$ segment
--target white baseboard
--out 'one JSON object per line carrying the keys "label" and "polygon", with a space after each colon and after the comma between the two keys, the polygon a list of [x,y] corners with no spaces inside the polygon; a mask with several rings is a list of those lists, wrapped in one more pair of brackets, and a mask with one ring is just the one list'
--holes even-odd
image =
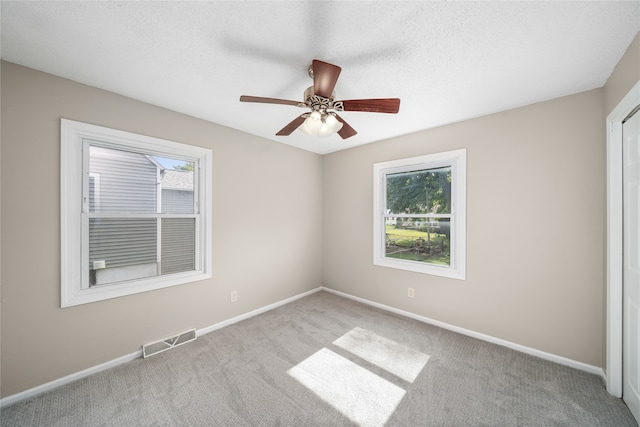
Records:
{"label": "white baseboard", "polygon": [[604,370],[602,368],[549,353],[484,334],[456,326],[382,304],[371,301],[322,286],[322,290],[378,308],[406,317],[413,319],[464,335],[502,346],[543,359],[593,374],[600,376],[606,381]]}
{"label": "white baseboard", "polygon": [[[4,398],[0,399],[0,408],[5,407],[46,392],[72,382],[131,361],[136,359],[142,357],[142,349],[135,352],[66,376],[21,392]],[[224,327],[252,317],[281,306],[319,291],[323,289],[322,286],[314,289],[247,313],[204,328],[196,330],[196,335],[200,336]]]}
{"label": "white baseboard", "polygon": [[18,402],[35,396],[39,394],[44,393],[64,385],[91,375],[117,366],[134,360],[142,356],[142,349],[135,352],[112,360],[101,364],[66,376],[24,391],[4,398],[0,399],[0,408],[2,408]]}
{"label": "white baseboard", "polygon": [[198,337],[199,336],[206,334],[230,325],[247,319],[282,306],[299,299],[322,290],[322,286],[286,299],[241,315],[198,330],[196,332]]}

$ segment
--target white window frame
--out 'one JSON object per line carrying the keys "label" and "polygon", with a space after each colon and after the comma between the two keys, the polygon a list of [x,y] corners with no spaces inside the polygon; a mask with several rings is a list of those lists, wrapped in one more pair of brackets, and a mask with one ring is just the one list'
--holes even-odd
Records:
{"label": "white window frame", "polygon": [[[212,278],[212,150],[176,142],[93,125],[65,119],[61,119],[61,262],[61,307],[67,307],[169,287]],[[196,238],[196,270],[123,282],[104,286],[89,287],[83,286],[83,260],[88,262],[88,231],[88,227],[83,227],[83,222],[89,221],[83,213],[87,204],[83,203],[84,180],[83,171],[89,169],[82,163],[87,161],[87,156],[83,156],[83,146],[86,141],[94,141],[104,147],[196,162],[197,186],[194,190],[194,197],[198,212]]]}
{"label": "white window frame", "polygon": [[[466,149],[459,149],[450,151],[384,162],[374,164],[373,171],[374,190],[373,197],[374,201],[373,238],[374,245],[373,258],[374,265],[451,278],[462,280],[466,280]],[[386,175],[395,173],[439,168],[451,166],[451,206],[450,265],[446,266],[393,258],[386,256]]]}

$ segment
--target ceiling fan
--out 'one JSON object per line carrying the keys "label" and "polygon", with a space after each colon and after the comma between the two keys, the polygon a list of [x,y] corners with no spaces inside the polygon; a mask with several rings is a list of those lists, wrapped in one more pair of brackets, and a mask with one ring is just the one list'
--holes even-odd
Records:
{"label": "ceiling fan", "polygon": [[341,117],[336,112],[349,111],[387,113],[396,114],[399,110],[400,98],[365,99],[353,100],[335,100],[333,91],[341,70],[338,66],[314,59],[308,71],[310,76],[315,83],[304,92],[304,102],[272,98],[249,96],[244,95],[239,98],[241,102],[293,105],[302,108],[307,108],[312,111],[302,114],[275,134],[279,136],[287,136],[297,129],[314,136],[328,136],[337,132],[344,140],[358,133]]}

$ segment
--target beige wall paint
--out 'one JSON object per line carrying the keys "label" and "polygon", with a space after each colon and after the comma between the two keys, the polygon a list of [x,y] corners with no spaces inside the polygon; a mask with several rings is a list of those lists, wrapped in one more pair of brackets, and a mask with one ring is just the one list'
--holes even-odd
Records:
{"label": "beige wall paint", "polygon": [[[1,364],[2,396],[5,397],[136,351],[143,344],[189,328],[202,328],[315,288],[322,284],[321,218],[322,212],[322,157],[314,154],[63,79],[2,61],[2,154],[1,158],[2,230],[2,347]],[[213,279],[106,301],[60,309],[60,121],[61,117],[200,146],[213,148],[213,214]],[[231,305],[228,293],[233,290],[239,291],[239,302]]]}
{"label": "beige wall paint", "polygon": [[622,99],[640,79],[640,33],[638,33],[615,68],[604,86],[605,106],[605,115],[608,115],[617,105]]}
{"label": "beige wall paint", "polygon": [[[603,90],[599,89],[327,155],[324,159],[324,285],[333,289],[471,330],[596,366],[602,366],[602,316],[604,196],[604,151]],[[461,281],[376,266],[372,264],[372,167],[377,162],[451,150],[467,147],[467,281]],[[415,299],[407,298],[407,287],[415,287]]]}

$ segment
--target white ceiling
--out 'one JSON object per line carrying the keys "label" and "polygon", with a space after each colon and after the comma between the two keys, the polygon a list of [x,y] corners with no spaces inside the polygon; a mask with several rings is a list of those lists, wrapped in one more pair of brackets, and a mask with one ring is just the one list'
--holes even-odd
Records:
{"label": "white ceiling", "polygon": [[[610,2],[330,2],[326,1],[198,2],[21,2],[1,1],[1,55],[3,59],[314,152],[322,154],[567,95],[602,86],[640,28],[640,1]],[[398,97],[402,99],[398,115],[344,111],[341,115],[359,134],[344,141],[337,135],[326,138],[314,138],[297,131],[284,138],[274,134],[302,112],[295,106],[239,103],[240,94],[302,101],[303,91],[313,83],[306,73],[313,58],[343,67],[336,88],[337,99]]]}

